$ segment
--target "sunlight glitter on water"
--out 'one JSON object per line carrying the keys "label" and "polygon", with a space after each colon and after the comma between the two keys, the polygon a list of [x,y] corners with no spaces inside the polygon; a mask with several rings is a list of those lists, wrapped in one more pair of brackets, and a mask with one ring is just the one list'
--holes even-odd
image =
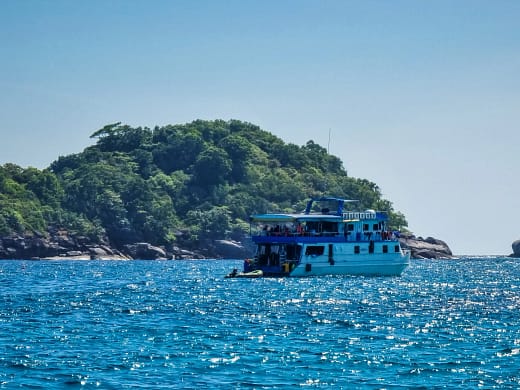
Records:
{"label": "sunlight glitter on water", "polygon": [[498,259],[448,261],[417,261],[399,278],[333,277],[298,279],[223,280],[223,276],[239,263],[231,261],[160,262],[61,262],[27,262],[23,273],[19,273],[20,262],[1,262],[0,290],[2,301],[0,323],[5,331],[0,334],[0,342],[6,352],[0,358],[0,382],[5,386],[61,387],[68,384],[120,388],[140,386],[158,388],[283,388],[294,386],[343,388],[434,387],[441,383],[450,388],[520,386],[516,363],[519,353],[520,266],[518,262]]}

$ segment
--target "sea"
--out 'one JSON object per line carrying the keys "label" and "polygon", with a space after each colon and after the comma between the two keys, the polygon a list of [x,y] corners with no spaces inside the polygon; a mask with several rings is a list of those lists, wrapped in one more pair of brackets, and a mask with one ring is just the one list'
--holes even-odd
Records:
{"label": "sea", "polygon": [[144,261],[0,261],[0,389],[141,389],[407,389],[520,389],[520,259],[501,257],[469,257],[452,260],[414,260],[400,277],[378,277],[342,276],[298,278],[224,279],[225,274],[242,265],[240,260]]}

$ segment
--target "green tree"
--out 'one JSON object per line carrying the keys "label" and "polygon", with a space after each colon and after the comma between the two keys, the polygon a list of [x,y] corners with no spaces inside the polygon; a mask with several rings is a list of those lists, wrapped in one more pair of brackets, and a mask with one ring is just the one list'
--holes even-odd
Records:
{"label": "green tree", "polygon": [[247,168],[250,163],[252,155],[252,150],[250,142],[236,134],[232,134],[221,140],[219,144],[226,152],[232,163],[231,175],[230,180],[235,183],[244,182],[248,180],[248,172]]}
{"label": "green tree", "polygon": [[194,210],[188,212],[187,217],[198,240],[223,238],[226,237],[230,230],[231,226],[231,222],[230,213],[227,207],[223,206],[216,206],[206,211]]}
{"label": "green tree", "polygon": [[209,146],[202,151],[195,162],[193,169],[195,184],[212,186],[225,183],[226,179],[228,179],[232,169],[232,164],[225,150],[214,146]]}
{"label": "green tree", "polygon": [[153,137],[155,144],[152,150],[154,161],[157,166],[166,173],[169,174],[175,171],[180,170],[188,171],[195,162],[200,153],[204,147],[204,142],[200,134],[195,131],[185,131],[176,127],[169,127],[157,129]]}

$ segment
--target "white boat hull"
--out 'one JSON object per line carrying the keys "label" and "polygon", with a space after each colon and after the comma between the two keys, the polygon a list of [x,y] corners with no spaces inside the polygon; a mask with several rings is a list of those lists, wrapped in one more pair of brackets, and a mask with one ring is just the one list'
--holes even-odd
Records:
{"label": "white boat hull", "polygon": [[294,277],[320,276],[329,275],[356,275],[379,276],[399,276],[409,264],[410,254],[407,253],[394,256],[360,255],[343,259],[337,259],[331,264],[326,258],[310,259],[303,260],[290,272],[289,276]]}

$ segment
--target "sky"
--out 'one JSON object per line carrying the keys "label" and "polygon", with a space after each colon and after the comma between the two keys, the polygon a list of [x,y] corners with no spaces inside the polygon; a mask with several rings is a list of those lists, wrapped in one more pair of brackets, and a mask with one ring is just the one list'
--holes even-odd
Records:
{"label": "sky", "polygon": [[520,2],[516,0],[401,1],[367,0],[257,0],[118,1],[4,0],[0,4],[0,164],[11,163],[43,169],[60,156],[77,153],[95,142],[89,136],[108,123],[120,122],[133,126],[149,127],[187,123],[197,119],[236,119],[253,123],[287,141],[301,146],[311,139],[341,159],[349,175],[374,181],[388,200],[407,217],[409,227],[417,236],[442,238],[457,255],[490,255],[511,253],[511,243],[520,237],[520,180],[514,170],[520,168]]}

